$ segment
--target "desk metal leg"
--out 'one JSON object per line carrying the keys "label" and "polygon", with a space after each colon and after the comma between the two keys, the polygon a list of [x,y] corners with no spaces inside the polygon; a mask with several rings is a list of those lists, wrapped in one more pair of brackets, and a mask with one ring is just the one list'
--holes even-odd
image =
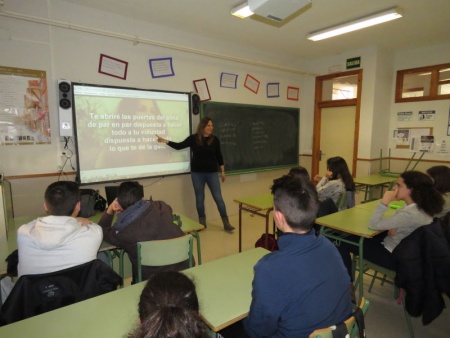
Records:
{"label": "desk metal leg", "polygon": [[190,234],[196,239],[197,245],[197,253],[198,263],[200,266],[202,262],[201,259],[201,248],[200,239],[200,235],[198,231],[194,231]]}
{"label": "desk metal leg", "polygon": [[269,215],[272,210],[270,208],[266,213],[265,219],[266,217],[265,228],[266,237],[265,240],[265,247],[268,248],[268,236],[269,220]]}
{"label": "desk metal leg", "polygon": [[364,268],[363,249],[363,245],[364,237],[360,237],[359,242],[359,277],[358,275],[359,283],[359,300],[361,300],[363,296],[364,288],[364,284],[363,280],[364,276]]}
{"label": "desk metal leg", "polygon": [[243,251],[242,250],[242,203],[240,203],[239,206],[239,252]]}

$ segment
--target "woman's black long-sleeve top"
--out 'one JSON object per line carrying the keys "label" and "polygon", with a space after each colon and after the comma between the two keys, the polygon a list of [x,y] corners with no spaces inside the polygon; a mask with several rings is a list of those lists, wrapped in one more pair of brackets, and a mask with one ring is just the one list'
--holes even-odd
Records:
{"label": "woman's black long-sleeve top", "polygon": [[[191,151],[191,172],[218,172],[220,166],[224,165],[224,163],[219,139],[215,136],[202,137],[202,145],[197,144],[196,134],[192,134],[183,141],[178,143],[170,141],[167,144],[174,149],[178,150],[190,147]],[[208,144],[209,137],[213,138],[212,142]]]}

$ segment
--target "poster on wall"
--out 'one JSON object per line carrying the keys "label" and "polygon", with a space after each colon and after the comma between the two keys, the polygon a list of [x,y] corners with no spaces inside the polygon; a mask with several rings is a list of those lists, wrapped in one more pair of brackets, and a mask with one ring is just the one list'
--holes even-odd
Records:
{"label": "poster on wall", "polygon": [[444,156],[448,156],[449,154],[449,150],[448,145],[445,139],[441,139],[443,140],[437,140],[435,143],[436,147],[436,151],[435,149],[436,154]]}
{"label": "poster on wall", "polygon": [[412,121],[413,121],[413,112],[411,111],[407,112],[397,112],[397,121],[401,122]]}
{"label": "poster on wall", "polygon": [[[396,144],[396,148],[399,149],[403,148],[411,150],[411,144],[413,139],[420,139],[421,136],[431,136],[432,134],[433,128],[429,127],[423,128],[414,127],[412,128],[399,128],[394,130],[393,137]],[[415,145],[417,146],[418,142],[416,140]]]}
{"label": "poster on wall", "polygon": [[46,72],[42,70],[37,70],[18,68],[0,66],[0,145],[51,144],[51,135],[48,100]]}
{"label": "poster on wall", "polygon": [[427,152],[429,153],[433,151],[434,140],[434,136],[421,136],[419,137],[413,137],[411,140],[410,147],[410,151],[415,152],[419,151],[422,152]]}
{"label": "poster on wall", "polygon": [[435,119],[435,110],[430,110],[426,111],[419,111],[418,114],[418,120],[421,121],[434,121]]}

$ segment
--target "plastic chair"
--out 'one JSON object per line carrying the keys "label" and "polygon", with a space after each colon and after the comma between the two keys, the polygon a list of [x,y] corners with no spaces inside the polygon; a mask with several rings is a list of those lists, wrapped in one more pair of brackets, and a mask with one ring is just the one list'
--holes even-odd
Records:
{"label": "plastic chair", "polygon": [[338,199],[336,204],[339,211],[351,208],[355,206],[355,191],[343,191]]}
{"label": "plastic chair", "polygon": [[[349,338],[360,337],[365,337],[364,329],[365,330],[364,320],[364,316],[367,310],[370,303],[366,298],[362,297],[359,307],[349,318],[342,323],[326,328],[316,330],[310,334],[309,338],[322,338],[345,337],[351,337]],[[357,314],[357,312],[362,313],[362,316]],[[360,335],[360,328],[362,333]]]}
{"label": "plastic chair", "polygon": [[[400,305],[402,304],[405,315],[405,319],[409,330],[410,338],[414,338],[415,337],[410,315],[407,313],[404,302],[403,291],[398,288],[395,284],[394,281],[396,274],[396,272],[380,266],[364,259],[364,271],[361,273],[366,273],[372,277],[372,279],[367,292],[371,292],[374,284],[375,280],[381,280],[381,286],[386,282],[390,284],[394,285],[394,297]],[[358,285],[359,278],[356,279],[355,289]],[[369,270],[371,270],[374,272],[372,275],[368,274]],[[380,273],[382,277],[378,276]],[[391,280],[386,279],[390,278]]]}
{"label": "plastic chair", "polygon": [[189,267],[193,267],[193,238],[191,234],[179,237],[165,240],[157,240],[141,242],[137,242],[137,267],[138,273],[137,282],[142,282],[142,266],[164,266],[179,263],[188,260],[189,262]]}

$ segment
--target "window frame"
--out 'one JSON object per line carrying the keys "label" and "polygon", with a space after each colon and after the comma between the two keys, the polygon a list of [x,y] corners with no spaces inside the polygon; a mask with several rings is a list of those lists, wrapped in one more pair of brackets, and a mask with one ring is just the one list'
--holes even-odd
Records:
{"label": "window frame", "polygon": [[[395,103],[406,102],[426,101],[435,100],[443,100],[450,99],[450,94],[444,94],[440,95],[438,94],[439,82],[439,71],[446,68],[450,68],[450,63],[442,64],[430,66],[408,69],[401,70],[397,71],[396,82],[395,99]],[[430,86],[429,95],[410,97],[406,98],[402,97],[403,91],[403,87],[404,79],[406,75],[411,75],[417,73],[423,73],[426,72],[431,72],[430,81]]]}

